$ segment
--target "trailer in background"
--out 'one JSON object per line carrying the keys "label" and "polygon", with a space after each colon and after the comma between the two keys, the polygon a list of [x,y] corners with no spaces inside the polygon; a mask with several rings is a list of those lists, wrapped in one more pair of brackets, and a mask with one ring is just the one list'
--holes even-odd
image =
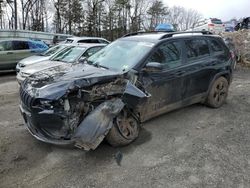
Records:
{"label": "trailer in background", "polygon": [[44,41],[46,44],[51,45],[59,42],[64,41],[69,37],[72,37],[72,35],[64,34],[53,33],[43,32],[34,31],[24,30],[16,30],[0,29],[0,40],[2,39],[17,38],[24,39],[28,39]]}

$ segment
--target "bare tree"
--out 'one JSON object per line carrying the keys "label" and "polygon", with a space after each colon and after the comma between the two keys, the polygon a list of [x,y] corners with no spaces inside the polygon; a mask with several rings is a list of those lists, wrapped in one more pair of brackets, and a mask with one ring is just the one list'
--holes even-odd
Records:
{"label": "bare tree", "polygon": [[166,21],[173,24],[176,28],[178,30],[182,30],[184,31],[190,28],[195,26],[202,17],[202,16],[198,11],[191,9],[186,9],[183,7],[179,6],[175,6],[169,9],[169,14],[166,18]]}

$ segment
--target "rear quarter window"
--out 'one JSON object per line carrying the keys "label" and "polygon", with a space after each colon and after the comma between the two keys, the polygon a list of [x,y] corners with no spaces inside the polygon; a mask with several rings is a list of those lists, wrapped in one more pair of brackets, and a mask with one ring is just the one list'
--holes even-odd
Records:
{"label": "rear quarter window", "polygon": [[191,40],[186,40],[185,42],[187,58],[189,59],[198,58],[206,56],[210,54],[209,52],[209,48],[207,43],[206,40],[202,39],[189,39]]}
{"label": "rear quarter window", "polygon": [[220,44],[221,43],[215,40],[209,40],[210,44],[211,50],[212,53],[221,52],[223,52],[224,51],[222,45]]}

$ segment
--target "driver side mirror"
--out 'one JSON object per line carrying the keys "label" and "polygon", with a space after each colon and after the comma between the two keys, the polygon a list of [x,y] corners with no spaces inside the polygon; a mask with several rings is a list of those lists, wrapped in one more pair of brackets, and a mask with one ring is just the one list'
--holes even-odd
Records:
{"label": "driver side mirror", "polygon": [[143,70],[147,72],[158,72],[162,70],[163,68],[162,64],[158,62],[148,62]]}

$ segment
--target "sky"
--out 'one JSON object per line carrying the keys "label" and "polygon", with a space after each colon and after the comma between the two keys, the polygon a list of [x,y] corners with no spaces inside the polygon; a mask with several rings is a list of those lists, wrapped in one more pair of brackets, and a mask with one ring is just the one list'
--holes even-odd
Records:
{"label": "sky", "polygon": [[199,12],[206,18],[214,17],[222,19],[222,21],[227,21],[234,17],[238,19],[243,17],[247,17],[250,16],[250,0],[163,0],[164,3],[170,7],[175,5],[178,6],[182,6],[186,8],[191,8],[196,10]]}

